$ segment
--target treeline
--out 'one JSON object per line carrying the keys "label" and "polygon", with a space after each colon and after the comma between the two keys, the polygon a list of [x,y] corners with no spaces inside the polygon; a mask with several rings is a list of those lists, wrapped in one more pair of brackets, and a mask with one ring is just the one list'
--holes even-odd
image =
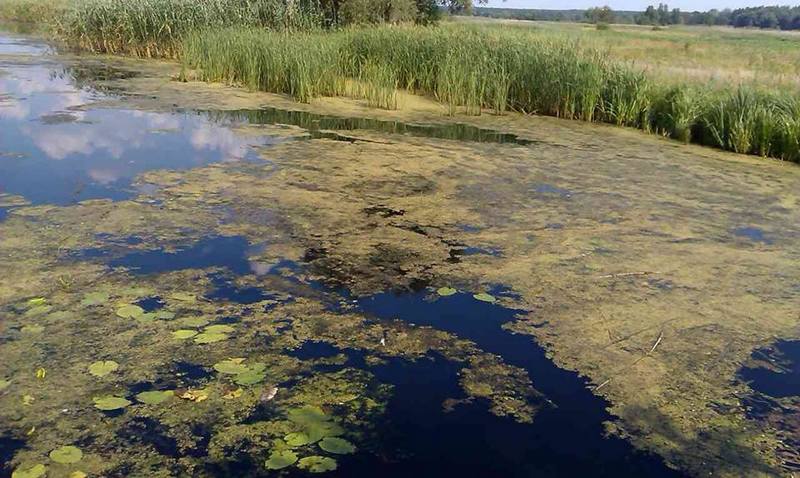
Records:
{"label": "treeline", "polygon": [[662,3],[657,6],[649,5],[644,12],[626,11],[613,11],[607,7],[599,7],[586,10],[548,10],[475,7],[472,12],[476,16],[525,20],[634,24],[659,26],[680,24],[716,26],[751,27],[766,29],[800,30],[800,6],[765,6],[748,8],[685,12]]}

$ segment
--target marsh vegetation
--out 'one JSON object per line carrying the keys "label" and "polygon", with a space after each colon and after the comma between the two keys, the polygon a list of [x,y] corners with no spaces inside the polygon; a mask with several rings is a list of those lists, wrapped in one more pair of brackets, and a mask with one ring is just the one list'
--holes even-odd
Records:
{"label": "marsh vegetation", "polygon": [[[72,0],[67,4],[55,4],[53,13],[40,15],[54,20],[52,30],[69,43],[95,52],[132,54],[137,56],[181,58],[186,71],[203,80],[239,84],[255,90],[289,94],[303,103],[320,96],[347,96],[366,99],[372,106],[389,109],[398,108],[397,89],[435,98],[446,106],[447,114],[513,111],[614,124],[744,154],[800,161],[800,98],[795,87],[777,87],[751,82],[662,81],[668,74],[656,74],[636,63],[631,48],[604,48],[627,37],[605,31],[570,36],[560,29],[453,24],[430,27],[414,26],[339,28],[342,16],[321,4],[272,0],[150,0],[139,2],[108,0]],[[8,16],[31,17],[21,5],[38,15],[41,4],[33,0],[15,0],[6,10]],[[673,32],[664,32],[665,50],[674,50]],[[693,47],[686,41],[686,57]],[[366,18],[366,22],[384,21]]]}

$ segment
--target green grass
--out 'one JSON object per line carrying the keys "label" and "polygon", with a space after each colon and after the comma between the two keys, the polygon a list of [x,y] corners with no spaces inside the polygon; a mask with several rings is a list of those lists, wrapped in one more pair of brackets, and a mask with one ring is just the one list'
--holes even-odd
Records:
{"label": "green grass", "polygon": [[[615,26],[613,31],[570,26],[471,25],[456,23],[432,27],[403,26],[321,30],[322,20],[311,0],[286,3],[282,0],[67,0],[51,4],[35,0],[4,0],[0,5],[0,17],[49,21],[54,32],[67,42],[90,51],[152,57],[181,57],[185,71],[194,70],[202,80],[238,84],[252,89],[288,94],[305,103],[318,96],[349,96],[366,99],[371,106],[389,109],[398,108],[398,88],[434,98],[447,106],[448,114],[512,111],[615,124],[732,151],[800,162],[800,101],[795,87],[767,82],[707,81],[707,77],[667,81],[669,68],[656,72],[650,67],[666,60],[669,67],[683,67],[687,60],[704,61],[709,69],[740,64],[742,54],[710,60],[706,52],[761,51],[760,63],[748,58],[749,66],[767,66],[776,72],[781,60],[800,59],[792,48],[799,46],[793,37],[717,32],[711,29],[653,31]],[[780,71],[793,72],[791,65]]]}
{"label": "green grass", "polygon": [[306,6],[306,2],[298,1],[289,9],[282,0],[72,0],[73,4],[58,24],[57,31],[60,37],[87,51],[116,54],[126,54],[143,57],[177,57],[183,37],[190,33],[206,29],[217,29],[231,26],[268,28],[286,30],[303,30],[319,26],[321,21],[314,9]]}
{"label": "green grass", "polygon": [[633,127],[681,140],[747,154],[799,161],[800,108],[797,97],[784,91],[764,91],[754,87],[706,88],[695,84],[672,86],[653,81],[646,73],[571,40],[541,36],[534,31],[486,29],[457,25],[434,27],[405,27],[352,29],[329,32],[292,33],[237,28],[198,32],[186,38],[182,55],[186,69],[196,69],[203,80],[238,84],[258,90],[289,94],[303,102],[322,95],[348,95],[367,99],[370,105],[393,110],[397,105],[395,86],[432,97],[447,105],[450,113],[480,114],[487,110],[499,113],[508,110]]}

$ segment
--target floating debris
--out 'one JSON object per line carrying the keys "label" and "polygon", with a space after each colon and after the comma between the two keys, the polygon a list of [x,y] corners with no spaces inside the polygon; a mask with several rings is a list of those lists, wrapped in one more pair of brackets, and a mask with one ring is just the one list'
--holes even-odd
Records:
{"label": "floating debris", "polygon": [[270,401],[274,399],[278,391],[278,387],[274,386],[269,386],[263,390],[259,398],[260,403],[265,403]]}
{"label": "floating debris", "polygon": [[42,379],[46,378],[46,375],[47,373],[45,368],[44,368],[41,367],[36,370],[35,375],[37,379]]}
{"label": "floating debris", "polygon": [[193,390],[189,389],[181,392],[178,394],[179,398],[186,400],[192,401],[198,403],[207,400],[209,395],[207,391],[202,389],[200,390]]}
{"label": "floating debris", "polygon": [[52,451],[49,454],[50,459],[57,463],[64,464],[72,464],[76,463],[82,459],[83,455],[82,451],[78,448],[69,444],[68,446],[63,446]]}

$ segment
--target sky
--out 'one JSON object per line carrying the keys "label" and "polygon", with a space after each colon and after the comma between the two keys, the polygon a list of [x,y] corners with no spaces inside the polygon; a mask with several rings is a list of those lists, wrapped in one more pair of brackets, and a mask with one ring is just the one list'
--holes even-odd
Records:
{"label": "sky", "polygon": [[[609,5],[613,10],[633,10],[642,11],[649,5],[656,5],[660,2],[656,0],[649,1],[645,0],[505,0],[489,0],[488,4],[480,6],[511,8],[556,9],[584,9],[595,6]],[[798,1],[778,0],[660,0],[666,2],[670,8],[679,8],[684,11],[688,11],[730,8],[734,9],[750,6],[783,4],[792,5],[798,5]]]}

